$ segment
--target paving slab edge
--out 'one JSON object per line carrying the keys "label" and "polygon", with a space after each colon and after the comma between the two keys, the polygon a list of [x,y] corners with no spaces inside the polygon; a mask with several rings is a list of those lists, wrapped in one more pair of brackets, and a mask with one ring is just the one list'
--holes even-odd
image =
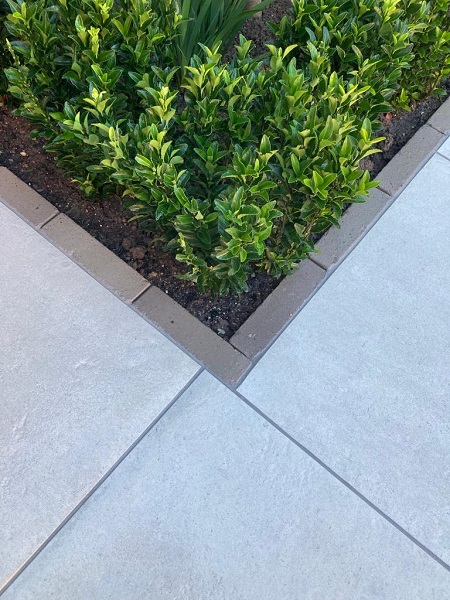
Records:
{"label": "paving slab edge", "polygon": [[318,253],[301,263],[293,275],[284,279],[240,328],[228,342],[223,339],[104,246],[7,169],[0,166],[0,201],[28,223],[44,237],[100,283],[124,302],[229,387],[236,388],[289,324],[320,288],[329,276],[358,244],[450,134],[450,97],[441,106],[384,168],[377,177],[380,182],[379,188],[372,191],[366,203],[352,205],[344,214],[340,228],[329,230],[317,244]]}

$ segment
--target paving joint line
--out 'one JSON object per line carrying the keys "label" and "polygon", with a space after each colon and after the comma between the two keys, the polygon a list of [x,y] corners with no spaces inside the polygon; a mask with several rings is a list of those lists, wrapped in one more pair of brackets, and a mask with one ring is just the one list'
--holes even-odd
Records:
{"label": "paving joint line", "polygon": [[[57,213],[51,216],[37,227],[37,231],[39,231],[42,229],[52,221],[58,217],[61,213],[58,211]],[[19,214],[18,216],[20,216]]]}
{"label": "paving joint line", "polygon": [[198,370],[146,428],[130,445],[107,471],[83,497],[61,522],[47,537],[0,589],[0,598],[7,590],[22,574],[27,568],[62,530],[66,525],[78,512],[115,471],[140,443],[151,431],[174,405],[179,399],[193,384],[198,379],[205,369],[200,366]]}
{"label": "paving joint line", "polygon": [[318,266],[326,271],[330,271],[329,270],[324,263],[319,260],[316,256],[309,255],[308,258],[310,260]]}
{"label": "paving joint line", "polygon": [[152,285],[149,281],[148,284],[143,290],[142,290],[133,298],[129,301],[129,304],[133,304],[134,303],[147,291],[152,287]]}
{"label": "paving joint line", "polygon": [[[427,123],[429,126],[437,132],[442,134],[446,136],[449,134],[445,133],[447,132],[440,129],[439,129],[435,126],[430,123],[430,120],[428,120]],[[434,114],[433,112],[433,114],[432,117]],[[439,110],[438,108],[437,110]],[[435,112],[437,112],[436,110]]]}
{"label": "paving joint line", "polygon": [[438,151],[436,154],[450,162],[450,157],[447,156]]}
{"label": "paving joint line", "polygon": [[434,560],[447,571],[450,572],[450,565],[443,560],[387,514],[335,471],[315,454],[285,430],[262,411],[242,394],[236,390],[229,389],[233,392],[248,406],[271,425],[280,433],[304,452],[308,456],[367,505],[376,512],[384,519]]}

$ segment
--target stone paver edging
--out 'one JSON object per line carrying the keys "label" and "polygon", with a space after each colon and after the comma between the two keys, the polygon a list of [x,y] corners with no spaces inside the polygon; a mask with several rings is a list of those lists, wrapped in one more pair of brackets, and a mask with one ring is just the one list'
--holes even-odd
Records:
{"label": "stone paver edging", "polygon": [[302,263],[293,275],[284,279],[235,334],[228,343],[155,286],[151,284],[133,269],[4,167],[0,167],[0,200],[36,229],[103,285],[124,301],[130,304],[147,320],[195,358],[220,379],[232,387],[237,386],[262,355],[321,286],[327,278],[361,240],[450,133],[450,99],[448,99],[378,175],[379,189],[373,190],[366,203],[352,205],[343,216],[340,229],[329,230],[317,244],[318,252]]}

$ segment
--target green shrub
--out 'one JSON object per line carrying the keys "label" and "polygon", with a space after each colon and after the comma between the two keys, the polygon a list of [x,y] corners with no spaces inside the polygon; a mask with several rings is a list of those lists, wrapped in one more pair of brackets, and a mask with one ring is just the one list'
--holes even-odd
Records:
{"label": "green shrub", "polygon": [[421,0],[292,0],[292,13],[283,18],[278,26],[272,25],[278,45],[283,48],[296,43],[295,53],[301,61],[309,61],[308,41],[330,56],[330,68],[346,79],[353,79],[355,71],[371,86],[372,94],[362,108],[371,112],[376,119],[376,111],[387,112],[389,104],[407,109],[414,102],[433,93],[442,93],[438,86],[441,81],[450,74],[450,0],[434,0],[428,3]]}
{"label": "green shrub", "polygon": [[414,102],[432,95],[446,94],[445,90],[439,87],[441,82],[450,75],[450,0],[434,0],[428,3],[420,0],[402,0],[402,6],[408,20],[410,37],[413,46],[412,50],[414,57],[412,69],[403,73],[400,82],[401,92],[398,99],[398,104],[403,108],[407,108]]}
{"label": "green shrub", "polygon": [[362,84],[369,86],[369,92],[362,100],[361,110],[369,115],[374,127],[378,127],[377,120],[379,114],[389,112],[392,98],[400,92],[400,79],[405,70],[410,68],[413,56],[406,15],[399,5],[399,0],[292,0],[292,13],[281,20],[279,26],[272,25],[278,45],[285,47],[295,43],[295,52],[302,64],[310,60],[309,44],[329,56],[330,71],[335,71],[347,81],[353,81],[356,76]]}
{"label": "green shrub", "polygon": [[16,64],[7,71],[10,93],[21,100],[17,113],[29,119],[36,127],[36,132],[49,141],[47,149],[56,153],[59,165],[81,184],[87,195],[101,190],[108,192],[107,179],[93,169],[87,172],[88,165],[94,165],[103,158],[102,149],[98,146],[96,136],[84,143],[77,137],[64,131],[64,119],[69,119],[81,106],[90,107],[86,112],[89,121],[96,121],[95,108],[84,99],[99,91],[98,105],[109,117],[108,125],[113,127],[129,120],[138,120],[141,110],[139,97],[135,91],[132,77],[139,78],[148,71],[154,76],[154,72],[174,67],[173,45],[180,19],[171,0],[62,0],[56,5],[49,0],[34,0],[27,2],[8,0],[11,12],[7,19],[7,27]]}
{"label": "green shrub", "polygon": [[[365,91],[345,83],[334,74],[329,77],[326,59],[315,53],[306,70],[298,70],[295,59],[288,60],[281,50],[270,46],[271,58],[267,66],[249,57],[250,43],[243,39],[231,65],[220,65],[220,55],[205,48],[205,58],[195,57],[183,85],[185,108],[174,113],[175,92],[164,86],[159,89],[149,88],[146,81],[137,82],[148,111],[133,132],[133,137],[116,146],[126,158],[110,157],[117,161],[129,194],[134,198],[130,206],[136,217],[150,223],[166,223],[173,231],[172,246],[179,249],[177,258],[191,267],[187,278],[197,281],[200,287],[225,292],[245,289],[252,264],[276,276],[288,272],[312,250],[311,234],[337,224],[345,203],[360,201],[375,184],[359,168],[360,160],[374,151],[370,122],[355,116],[351,106]],[[132,171],[128,170],[134,156],[135,162]]]}
{"label": "green shrub", "polygon": [[[251,43],[243,39],[232,64],[221,64],[221,54],[204,47],[202,57],[194,56],[180,88],[175,84],[177,69],[169,66],[167,37],[176,35],[177,20],[165,31],[166,43],[162,43],[158,27],[169,27],[166,16],[160,23],[150,1],[140,3],[140,10],[149,12],[145,22],[152,32],[143,36],[150,46],[137,54],[134,50],[143,19],[122,2],[123,12],[112,14],[94,0],[84,0],[85,10],[77,16],[69,3],[48,13],[44,0],[18,5],[15,14],[9,18],[9,30],[16,35],[15,49],[25,58],[25,64],[7,70],[12,92],[22,100],[20,112],[32,120],[39,131],[49,139],[49,148],[57,153],[60,163],[90,193],[113,182],[124,190],[131,210],[144,227],[159,230],[189,269],[187,277],[198,282],[200,288],[222,292],[244,290],[253,266],[276,275],[289,272],[313,249],[311,235],[337,223],[345,203],[360,201],[375,184],[359,168],[360,159],[375,151],[370,122],[356,106],[370,92],[354,78],[349,82],[331,71],[328,57],[309,45],[310,61],[301,70],[289,56],[290,48],[284,51],[271,47],[268,65],[249,57]],[[125,45],[124,30],[133,43]],[[139,60],[145,50],[147,62]]]}
{"label": "green shrub", "polygon": [[7,8],[6,0],[0,0],[0,96],[6,92],[7,82],[6,78],[4,74],[4,70],[10,65],[10,55],[7,49],[6,42],[6,36],[5,23]]}

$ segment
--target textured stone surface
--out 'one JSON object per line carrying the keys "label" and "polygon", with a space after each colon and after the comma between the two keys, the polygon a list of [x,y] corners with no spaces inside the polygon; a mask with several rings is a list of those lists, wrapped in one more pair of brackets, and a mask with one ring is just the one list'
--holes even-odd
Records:
{"label": "textured stone surface", "polygon": [[3,202],[11,208],[23,216],[23,218],[36,227],[40,227],[51,218],[58,214],[58,210],[30,187],[28,186],[7,169],[4,167],[0,167],[0,202]]}
{"label": "textured stone surface", "polygon": [[449,139],[448,138],[440,148],[438,152],[447,158],[450,159],[450,138]]}
{"label": "textured stone surface", "polygon": [[251,365],[250,360],[234,348],[167,295],[156,287],[150,287],[135,303],[136,308],[154,324],[191,353],[216,375],[229,384],[236,384]]}
{"label": "textured stone surface", "polygon": [[321,600],[325,599],[410,600],[442,600],[449,597],[450,574],[379,515],[205,372],[172,408],[6,592],[3,600]]}
{"label": "textured stone surface", "polygon": [[334,273],[259,363],[239,389],[245,396],[441,558],[450,563],[450,481],[449,458],[450,436],[449,418],[450,398],[450,279],[448,265],[450,261],[450,162],[436,154],[346,260]]}
{"label": "textured stone surface", "polygon": [[312,255],[312,259],[321,266],[326,269],[334,268],[347,256],[376,222],[389,205],[392,200],[390,196],[378,189],[372,189],[366,202],[351,205],[344,214],[340,222],[340,228],[334,228],[329,229],[316,245],[319,253]]}
{"label": "textured stone surface", "polygon": [[197,371],[198,365],[7,208],[0,203],[0,580],[3,584],[52,532],[92,487],[166,407]]}
{"label": "textured stone surface", "polygon": [[101,283],[125,300],[131,301],[149,287],[149,282],[68,217],[60,214],[43,227],[46,236],[59,248],[65,252]]}
{"label": "textured stone surface", "polygon": [[447,99],[444,103],[432,116],[429,120],[429,124],[438,130],[445,134],[450,133],[450,99]]}
{"label": "textured stone surface", "polygon": [[381,181],[380,188],[388,194],[393,195],[400,191],[411,179],[425,162],[434,152],[444,138],[443,134],[437,131],[427,124],[420,129],[377,176],[377,180]]}
{"label": "textured stone surface", "polygon": [[279,285],[266,299],[263,303],[240,328],[231,339],[231,343],[245,355],[253,359],[263,352],[283,329],[294,315],[302,308],[322,283],[326,275],[325,270],[309,260],[305,260],[293,274],[285,278]]}

